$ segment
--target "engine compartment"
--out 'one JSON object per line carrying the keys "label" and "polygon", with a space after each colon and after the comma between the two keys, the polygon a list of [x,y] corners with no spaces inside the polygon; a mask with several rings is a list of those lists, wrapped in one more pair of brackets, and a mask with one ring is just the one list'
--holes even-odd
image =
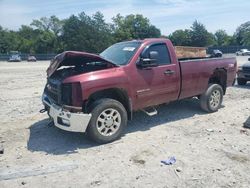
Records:
{"label": "engine compartment", "polygon": [[[72,100],[73,94],[73,83],[69,83],[65,84],[62,83],[64,79],[68,78],[68,77],[86,73],[101,70],[107,69],[113,67],[103,62],[89,62],[91,63],[73,65],[69,66],[63,66],[57,69],[51,76],[47,78],[47,83],[45,87],[44,91],[49,98],[55,103],[59,105],[73,105],[73,98]],[[78,87],[79,92],[81,93],[81,91]]]}
{"label": "engine compartment", "polygon": [[90,62],[92,63],[87,63],[82,65],[66,66],[61,67],[54,72],[50,77],[52,79],[63,81],[62,80],[68,77],[73,76],[90,72],[107,69],[108,68],[110,68],[110,66],[108,66],[108,64],[101,62]]}

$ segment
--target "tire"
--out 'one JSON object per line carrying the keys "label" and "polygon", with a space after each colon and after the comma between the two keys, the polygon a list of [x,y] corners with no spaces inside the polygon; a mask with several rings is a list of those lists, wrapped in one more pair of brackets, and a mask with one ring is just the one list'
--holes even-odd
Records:
{"label": "tire", "polygon": [[246,85],[247,81],[246,80],[241,78],[237,78],[237,81],[238,85]]}
{"label": "tire", "polygon": [[111,142],[121,137],[127,125],[127,112],[124,107],[121,103],[115,100],[107,98],[102,99],[98,100],[91,105],[90,109],[92,116],[87,129],[87,134],[90,139],[98,143],[103,144]]}
{"label": "tire", "polygon": [[217,84],[210,84],[208,88],[205,93],[202,94],[200,98],[200,105],[203,110],[210,113],[218,111],[218,110],[221,106],[221,104],[223,100],[223,90],[221,86]]}

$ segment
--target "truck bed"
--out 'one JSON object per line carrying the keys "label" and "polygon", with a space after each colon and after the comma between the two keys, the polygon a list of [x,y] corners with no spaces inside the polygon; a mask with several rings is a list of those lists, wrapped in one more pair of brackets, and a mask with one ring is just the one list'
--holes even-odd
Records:
{"label": "truck bed", "polygon": [[216,69],[222,69],[226,71],[227,72],[227,76],[226,81],[227,86],[231,86],[233,84],[235,77],[234,77],[237,65],[236,60],[236,58],[231,57],[233,58],[186,58],[179,60],[180,67],[181,71],[181,91],[179,96],[179,100],[180,99],[186,98],[202,94],[207,88],[209,81],[209,79],[213,73]]}

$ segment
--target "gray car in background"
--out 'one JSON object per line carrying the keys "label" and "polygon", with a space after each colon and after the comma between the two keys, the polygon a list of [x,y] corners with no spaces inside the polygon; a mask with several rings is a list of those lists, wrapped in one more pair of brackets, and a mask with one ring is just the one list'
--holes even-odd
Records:
{"label": "gray car in background", "polygon": [[22,60],[20,55],[18,54],[13,54],[12,56],[11,54],[8,61],[11,62],[21,62],[21,60]]}
{"label": "gray car in background", "polygon": [[27,57],[27,61],[30,62],[36,62],[37,60],[35,56],[34,55],[30,55]]}
{"label": "gray car in background", "polygon": [[223,54],[220,50],[216,49],[212,51],[211,57],[222,57]]}

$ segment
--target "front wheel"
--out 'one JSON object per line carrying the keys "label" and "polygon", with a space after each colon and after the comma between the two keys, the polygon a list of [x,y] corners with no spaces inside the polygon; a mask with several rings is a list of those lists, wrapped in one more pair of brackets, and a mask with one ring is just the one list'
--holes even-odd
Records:
{"label": "front wheel", "polygon": [[87,133],[90,138],[91,139],[96,142],[102,144],[106,143],[111,142],[119,138],[123,133],[126,127],[127,123],[127,113],[123,105],[119,102],[115,100],[106,98],[105,99],[101,99],[93,103],[93,104],[90,108],[92,116],[87,129]]}
{"label": "front wheel", "polygon": [[210,84],[208,88],[205,93],[201,95],[200,100],[200,105],[202,109],[208,112],[213,112],[217,111],[220,107],[223,99],[223,90],[221,86],[217,84]]}

